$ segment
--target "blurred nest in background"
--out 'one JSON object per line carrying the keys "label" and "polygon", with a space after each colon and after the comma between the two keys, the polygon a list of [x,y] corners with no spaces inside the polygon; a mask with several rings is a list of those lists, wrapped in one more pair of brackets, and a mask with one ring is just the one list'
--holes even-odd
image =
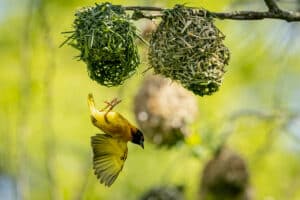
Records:
{"label": "blurred nest in background", "polygon": [[105,3],[101,4],[96,4],[96,6],[84,8],[75,13],[75,19],[73,23],[74,31],[66,32],[72,35],[64,42],[81,51],[79,58],[87,64],[88,71],[90,78],[105,86],[116,86],[121,84],[134,73],[136,68],[140,62],[136,44],[134,42],[137,37],[136,28],[130,21],[130,17],[126,15],[125,10],[120,6],[112,5],[109,3]]}
{"label": "blurred nest in background", "polygon": [[230,57],[230,53],[228,49],[223,43],[225,36],[213,23],[213,18],[208,16],[205,10],[195,10],[178,5],[171,9],[165,10],[162,20],[157,29],[152,35],[150,42],[149,55],[149,61],[156,74],[161,74],[174,80],[178,81],[186,88],[201,96],[205,95],[209,95],[218,90],[218,89],[222,82],[223,76],[225,72],[225,65],[227,65]]}
{"label": "blurred nest in background", "polygon": [[150,76],[145,79],[134,100],[134,108],[135,116],[139,125],[145,134],[146,138],[151,141],[151,142],[160,146],[173,146],[178,142],[183,140],[186,135],[188,134],[187,125],[195,119],[198,109],[197,102],[193,94],[189,92],[176,83],[172,83],[170,80],[157,75],[153,76]]}
{"label": "blurred nest in background", "polygon": [[155,187],[146,192],[140,199],[141,200],[183,200],[184,198],[184,190],[183,186],[157,186],[159,187]]}
{"label": "blurred nest in background", "polygon": [[244,159],[232,151],[226,148],[222,148],[216,155],[214,158],[207,163],[204,169],[202,176],[200,192],[200,200],[218,200],[220,199],[225,200],[248,200],[252,199],[250,190],[249,181],[249,175],[246,163],[245,163]]}
{"label": "blurred nest in background", "polygon": [[144,39],[149,40],[151,37],[152,33],[156,30],[157,26],[154,21],[147,19],[141,19],[138,21],[139,27],[140,31],[141,29],[141,34]]}

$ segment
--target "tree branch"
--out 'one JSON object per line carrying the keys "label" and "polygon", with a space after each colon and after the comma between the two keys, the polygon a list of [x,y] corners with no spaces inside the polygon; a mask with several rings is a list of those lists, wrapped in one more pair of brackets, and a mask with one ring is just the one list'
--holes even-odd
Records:
{"label": "tree branch", "polygon": [[284,11],[280,10],[276,12],[266,11],[267,12],[252,11],[237,11],[225,13],[212,12],[208,12],[213,15],[213,17],[221,19],[243,20],[252,20],[271,19],[277,19],[284,20],[288,22],[296,21],[300,21],[300,12]]}
{"label": "tree branch", "polygon": [[[300,12],[290,11],[281,10],[278,6],[274,0],[264,0],[266,4],[269,9],[269,11],[244,11],[222,12],[215,12],[207,11],[207,13],[211,14],[212,17],[224,20],[224,19],[237,20],[254,20],[271,19],[275,19],[284,20],[288,22],[296,21],[300,21]],[[135,15],[135,20],[142,18],[146,18],[151,19],[164,16],[162,14],[158,14],[152,15],[143,13],[142,11],[156,11],[161,12],[165,10],[164,8],[156,7],[131,6],[124,7],[125,10],[130,10],[139,12],[139,14],[137,18]],[[195,9],[197,8],[192,8]]]}
{"label": "tree branch", "polygon": [[161,11],[159,12],[166,10],[163,8],[158,7],[146,6],[124,6],[126,7],[122,7],[126,10],[131,10],[135,11],[133,10],[148,11]]}

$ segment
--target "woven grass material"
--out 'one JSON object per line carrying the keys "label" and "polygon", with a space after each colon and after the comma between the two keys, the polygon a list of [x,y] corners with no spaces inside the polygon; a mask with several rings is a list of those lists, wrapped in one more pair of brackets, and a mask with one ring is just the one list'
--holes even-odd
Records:
{"label": "woven grass material", "polygon": [[156,75],[154,76],[150,76],[145,79],[134,100],[134,110],[136,119],[140,127],[146,136],[147,140],[159,146],[165,146],[170,147],[183,140],[188,133],[188,124],[195,120],[198,109],[197,102],[194,95],[178,84],[173,82],[173,83],[168,79]]}
{"label": "woven grass material", "polygon": [[88,73],[90,78],[105,86],[116,86],[121,84],[134,73],[136,68],[140,62],[137,47],[134,42],[137,36],[136,27],[130,22],[130,18],[126,14],[123,8],[109,3],[104,3],[94,5],[96,6],[84,8],[75,13],[74,27],[74,31],[70,32],[71,36],[67,39],[67,43],[80,51],[79,59],[84,61],[87,65]]}
{"label": "woven grass material", "polygon": [[223,43],[225,37],[219,29],[213,24],[213,18],[208,16],[205,10],[196,10],[179,5],[178,5],[171,9],[165,10],[162,20],[157,29],[152,35],[150,42],[149,55],[149,61],[156,74],[161,74],[174,80],[178,81],[186,88],[201,96],[205,95],[209,95],[217,91],[222,82],[223,76],[225,72],[225,65],[227,65],[230,57],[230,53],[228,49]]}

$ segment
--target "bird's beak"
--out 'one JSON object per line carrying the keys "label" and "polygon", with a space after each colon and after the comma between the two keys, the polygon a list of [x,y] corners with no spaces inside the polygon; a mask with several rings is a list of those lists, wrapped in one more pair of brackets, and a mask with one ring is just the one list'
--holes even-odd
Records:
{"label": "bird's beak", "polygon": [[144,143],[142,142],[141,141],[140,145],[144,150]]}

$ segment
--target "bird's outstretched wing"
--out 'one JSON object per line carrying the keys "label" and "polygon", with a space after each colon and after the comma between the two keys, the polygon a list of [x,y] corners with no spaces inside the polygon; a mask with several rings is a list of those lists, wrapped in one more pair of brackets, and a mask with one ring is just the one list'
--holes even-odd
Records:
{"label": "bird's outstretched wing", "polygon": [[91,137],[91,143],[93,151],[93,166],[95,174],[101,183],[103,183],[108,187],[115,181],[123,167],[125,161],[127,157],[127,153],[128,151],[127,147],[127,143],[114,138],[107,134],[98,134]]}

